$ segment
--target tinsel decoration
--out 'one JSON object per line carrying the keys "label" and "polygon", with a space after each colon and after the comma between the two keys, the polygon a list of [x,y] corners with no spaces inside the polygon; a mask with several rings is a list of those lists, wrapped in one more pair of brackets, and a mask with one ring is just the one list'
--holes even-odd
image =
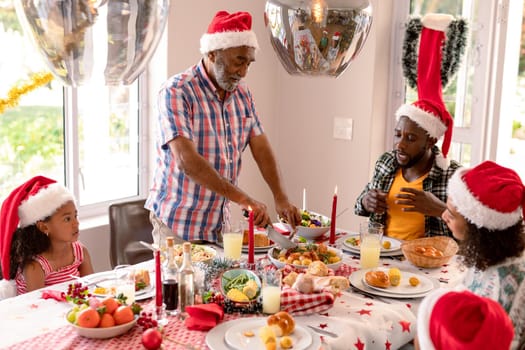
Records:
{"label": "tinsel decoration", "polygon": [[205,274],[205,288],[209,290],[212,286],[208,285],[224,271],[233,268],[236,263],[235,261],[222,257],[215,257],[208,263],[199,262],[197,265]]}
{"label": "tinsel decoration", "polygon": [[[459,68],[460,62],[466,46],[467,40],[467,34],[468,28],[466,20],[462,19],[454,19],[449,25],[446,34],[445,44],[442,48],[441,80],[443,88],[445,88]],[[417,67],[419,40],[422,27],[421,19],[417,16],[409,20],[406,26],[405,38],[404,39],[402,60],[403,72],[409,86],[414,89],[417,88]]]}
{"label": "tinsel decoration", "polygon": [[6,99],[0,99],[0,114],[4,113],[5,109],[8,107],[12,108],[17,106],[22,95],[26,94],[31,91],[37,88],[47,84],[53,79],[53,75],[49,72],[39,72],[31,75],[29,81],[17,84],[11,88],[8,92]]}

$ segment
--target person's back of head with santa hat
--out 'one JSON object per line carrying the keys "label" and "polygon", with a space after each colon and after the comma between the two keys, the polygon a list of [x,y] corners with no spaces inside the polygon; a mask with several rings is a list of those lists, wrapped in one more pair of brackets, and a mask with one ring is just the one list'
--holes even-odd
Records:
{"label": "person's back of head with santa hat", "polygon": [[448,291],[444,289],[437,289],[424,298],[418,310],[417,321],[417,332],[414,343],[416,350],[479,350],[488,349],[493,350],[498,349],[509,350],[514,334],[513,325],[505,311],[498,303],[488,298],[478,296],[468,291]]}
{"label": "person's back of head with santa hat", "polygon": [[44,176],[36,176],[12,191],[3,202],[0,213],[1,220],[0,227],[0,253],[3,283],[1,290],[5,292],[0,298],[13,296],[13,291],[8,288],[16,283],[16,293],[20,294],[49,285],[66,281],[71,279],[71,275],[81,276],[93,273],[90,257],[85,247],[78,241],[79,233],[79,225],[74,197],[65,187]]}

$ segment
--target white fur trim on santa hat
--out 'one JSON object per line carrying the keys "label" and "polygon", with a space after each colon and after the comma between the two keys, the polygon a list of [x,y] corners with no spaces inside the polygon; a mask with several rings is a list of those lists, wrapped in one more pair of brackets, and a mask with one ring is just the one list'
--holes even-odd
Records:
{"label": "white fur trim on santa hat", "polygon": [[19,205],[18,211],[20,222],[20,227],[22,228],[36,223],[37,221],[42,220],[50,216],[58,209],[68,201],[74,201],[73,195],[63,186],[57,183],[53,183],[37,192],[36,194],[29,197]]}
{"label": "white fur trim on santa hat", "polygon": [[468,220],[479,228],[483,227],[492,230],[502,230],[514,225],[522,219],[522,209],[519,205],[513,212],[503,213],[488,207],[482,203],[474,196],[465,183],[462,178],[463,174],[471,169],[459,168],[454,174],[449,181],[448,186],[448,197],[452,200],[456,210]]}
{"label": "white fur trim on santa hat", "polygon": [[227,32],[222,32],[210,34],[206,33],[201,37],[200,42],[200,52],[203,54],[217,50],[226,49],[228,48],[245,46],[252,47],[258,50],[259,48],[256,36],[253,31],[229,31]]}
{"label": "white fur trim on santa hat", "polygon": [[440,117],[428,112],[421,109],[411,104],[402,104],[398,109],[395,114],[398,121],[401,116],[406,116],[418,124],[421,128],[425,129],[430,136],[438,139],[443,136],[447,129],[446,125],[441,121]]}
{"label": "white fur trim on santa hat", "polygon": [[17,295],[16,282],[13,280],[7,280],[3,279],[1,280],[0,281],[0,301],[9,298],[13,297]]}
{"label": "white fur trim on santa hat", "polygon": [[453,15],[446,14],[436,13],[427,14],[421,18],[421,22],[424,27],[434,30],[439,31],[446,31],[449,25],[454,19]]}
{"label": "white fur trim on santa hat", "polygon": [[429,330],[429,324],[431,315],[435,304],[442,296],[451,291],[443,288],[439,288],[426,296],[421,303],[418,309],[417,322],[417,336],[419,344],[419,349],[431,350],[435,350],[434,345],[430,337]]}

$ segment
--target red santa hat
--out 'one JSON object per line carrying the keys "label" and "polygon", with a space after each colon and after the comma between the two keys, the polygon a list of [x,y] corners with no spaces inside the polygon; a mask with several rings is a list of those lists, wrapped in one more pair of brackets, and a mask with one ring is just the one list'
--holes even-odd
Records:
{"label": "red santa hat", "polygon": [[422,128],[426,130],[431,137],[439,139],[443,136],[442,149],[443,156],[447,157],[452,138],[453,124],[453,119],[443,102],[441,69],[442,61],[442,48],[445,41],[445,31],[453,20],[452,16],[444,14],[428,14],[421,21],[423,26],[419,42],[419,46],[417,66],[417,83],[418,101],[411,104],[403,104],[396,112],[396,119],[405,116],[416,122]]}
{"label": "red santa hat", "polygon": [[213,51],[235,47],[246,46],[258,49],[259,47],[255,33],[251,30],[252,24],[252,18],[249,12],[241,12],[229,13],[225,11],[218,11],[209,25],[207,33],[203,34],[200,40],[200,52],[203,54]]}
{"label": "red santa hat", "polygon": [[3,275],[3,279],[9,279],[10,261],[10,251],[12,238],[17,227],[23,228],[33,224],[50,216],[60,207],[69,201],[74,201],[73,195],[63,186],[59,184],[54,180],[41,176],[36,176],[12,191],[4,201],[0,213],[1,220],[0,225],[0,256]]}
{"label": "red santa hat", "polygon": [[427,296],[422,302],[418,310],[417,325],[417,336],[420,348],[427,350],[450,350],[509,349],[514,335],[514,327],[509,317],[500,304],[493,300],[473,294],[469,291],[456,292],[443,289],[438,289]]}
{"label": "red santa hat", "polygon": [[458,212],[479,228],[483,227],[492,230],[502,230],[514,225],[521,221],[525,215],[525,187],[519,176],[514,170],[503,167],[491,161],[486,161],[471,169],[459,168],[449,180],[448,189],[448,196],[453,202]]}

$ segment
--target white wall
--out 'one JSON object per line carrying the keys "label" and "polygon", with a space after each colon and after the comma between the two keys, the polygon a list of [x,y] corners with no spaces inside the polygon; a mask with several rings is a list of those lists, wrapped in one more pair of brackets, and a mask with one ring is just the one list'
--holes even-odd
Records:
{"label": "white wall", "polygon": [[[388,116],[387,110],[391,23],[393,0],[372,0],[374,14],[371,32],[361,53],[340,78],[313,78],[290,76],[285,72],[273,51],[263,21],[265,1],[227,0],[172,0],[170,18],[165,34],[166,48],[161,47],[157,53],[155,68],[166,62],[167,71],[161,66],[159,82],[199,61],[199,41],[213,15],[219,10],[251,12],[254,20],[253,29],[257,35],[261,49],[250,69],[247,80],[255,98],[259,114],[276,153],[290,199],[300,208],[302,199],[302,189],[307,188],[307,204],[309,209],[329,215],[334,187],[338,186],[338,210],[349,207],[348,211],[337,220],[337,227],[356,230],[358,219],[353,213],[354,201],[368,180],[376,157],[389,146],[385,145],[385,123]],[[109,232],[107,224],[82,230],[82,239],[89,248],[97,271],[109,268]],[[267,203],[271,208],[271,213],[275,213],[271,195],[248,151],[245,153],[240,186],[254,197]],[[349,141],[332,138],[333,120],[335,116],[353,118],[353,139]],[[152,96],[156,94],[155,81],[150,86]]]}

